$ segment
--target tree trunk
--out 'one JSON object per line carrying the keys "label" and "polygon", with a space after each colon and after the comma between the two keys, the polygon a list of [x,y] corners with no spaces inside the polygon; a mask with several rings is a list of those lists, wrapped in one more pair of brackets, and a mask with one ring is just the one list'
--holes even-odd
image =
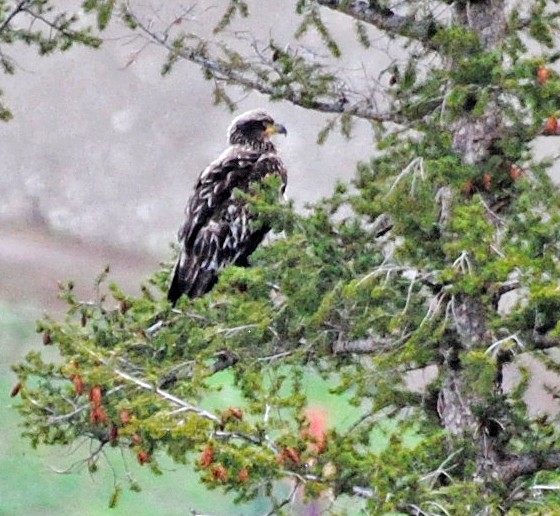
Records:
{"label": "tree trunk", "polygon": [[[445,358],[442,384],[438,400],[438,411],[442,424],[452,436],[472,437],[476,442],[479,454],[478,463],[478,474],[484,477],[492,470],[496,471],[499,456],[488,431],[475,415],[475,407],[483,402],[466,380],[462,371],[461,360],[465,353],[477,348],[485,350],[491,343],[487,326],[487,315],[481,302],[475,297],[463,293],[453,297],[450,302],[454,326],[455,339],[449,339],[444,344],[443,354]],[[498,111],[493,103],[489,102],[486,112],[478,117],[467,112],[452,125],[453,137],[453,147],[460,156],[464,164],[472,166],[481,165],[488,159],[492,143],[498,135],[501,123]],[[482,45],[485,50],[491,50],[502,41],[506,28],[505,9],[504,0],[488,0],[475,2],[455,2],[455,22],[478,33]]]}

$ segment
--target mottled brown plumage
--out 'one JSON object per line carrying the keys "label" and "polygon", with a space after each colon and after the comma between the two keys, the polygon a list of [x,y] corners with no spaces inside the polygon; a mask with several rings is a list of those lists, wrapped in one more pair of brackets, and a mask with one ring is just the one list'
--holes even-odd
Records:
{"label": "mottled brown plumage", "polygon": [[268,113],[255,109],[234,119],[228,130],[228,147],[217,160],[212,163],[200,174],[193,193],[185,209],[186,220],[179,232],[181,250],[173,272],[167,298],[174,304],[183,293],[192,298],[200,296],[210,291],[217,281],[220,270],[232,263],[241,266],[247,266],[249,257],[270,229],[258,223],[244,200],[234,194],[235,188],[248,193],[252,184],[258,183],[268,176],[277,174],[282,180],[282,194],[286,186],[287,180],[286,170],[269,137],[276,133],[287,134],[284,126],[275,123]]}

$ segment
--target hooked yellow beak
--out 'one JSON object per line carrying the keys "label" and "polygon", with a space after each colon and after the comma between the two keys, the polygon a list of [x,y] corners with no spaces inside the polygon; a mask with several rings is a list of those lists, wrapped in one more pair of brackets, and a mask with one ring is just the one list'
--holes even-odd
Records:
{"label": "hooked yellow beak", "polygon": [[285,126],[281,124],[276,124],[276,123],[268,126],[265,130],[265,134],[269,136],[275,134],[282,134],[287,135],[287,130]]}

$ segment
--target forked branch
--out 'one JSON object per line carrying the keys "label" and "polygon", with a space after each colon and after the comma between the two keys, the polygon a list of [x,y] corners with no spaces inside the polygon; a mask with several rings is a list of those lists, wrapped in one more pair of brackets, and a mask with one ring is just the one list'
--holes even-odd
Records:
{"label": "forked branch", "polygon": [[247,90],[255,91],[274,99],[279,97],[297,106],[316,111],[356,117],[375,122],[389,122],[400,124],[405,120],[400,115],[390,112],[380,112],[366,99],[350,101],[351,92],[344,89],[333,91],[327,95],[315,96],[303,88],[282,87],[282,80],[273,81],[267,78],[267,72],[273,73],[277,71],[272,60],[268,64],[268,69],[255,71],[251,66],[236,67],[225,61],[215,57],[207,56],[206,45],[190,46],[182,44],[170,37],[168,32],[157,32],[152,28],[150,23],[144,22],[127,3],[126,8],[126,15],[132,19],[141,33],[150,41],[168,50],[173,59],[182,59],[193,63],[199,66],[219,83],[224,83],[239,86]]}

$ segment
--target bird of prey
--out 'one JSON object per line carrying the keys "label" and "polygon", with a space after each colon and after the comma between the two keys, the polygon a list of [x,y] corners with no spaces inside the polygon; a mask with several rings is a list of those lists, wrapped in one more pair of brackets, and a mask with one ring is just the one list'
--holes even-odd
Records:
{"label": "bird of prey", "polygon": [[258,216],[250,212],[247,201],[236,195],[235,190],[250,193],[253,186],[269,176],[276,175],[281,178],[281,194],[283,194],[287,183],[287,171],[270,138],[274,134],[288,134],[284,125],[275,123],[271,116],[262,110],[251,110],[234,119],[227,132],[228,147],[219,158],[202,171],[196,183],[194,191],[185,208],[185,221],[179,232],[180,252],[172,276],[167,298],[173,305],[184,294],[191,298],[199,297],[211,290],[217,281],[220,270],[230,264],[247,267],[249,257],[261,242],[270,228],[258,222]]}

